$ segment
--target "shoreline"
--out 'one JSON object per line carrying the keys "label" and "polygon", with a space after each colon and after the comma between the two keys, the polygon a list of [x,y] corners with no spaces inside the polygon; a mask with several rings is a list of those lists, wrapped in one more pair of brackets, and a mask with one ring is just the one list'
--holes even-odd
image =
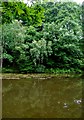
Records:
{"label": "shoreline", "polygon": [[41,74],[39,73],[40,74],[32,73],[28,74],[30,73],[26,74],[22,74],[14,73],[0,73],[0,79],[3,79],[1,80],[6,79],[12,79],[10,80],[14,79],[13,80],[25,79],[29,79],[33,78],[38,79],[48,79],[56,77],[68,78],[75,77],[79,77],[82,75],[80,74],[64,74],[66,73],[60,74],[47,74],[43,73]]}

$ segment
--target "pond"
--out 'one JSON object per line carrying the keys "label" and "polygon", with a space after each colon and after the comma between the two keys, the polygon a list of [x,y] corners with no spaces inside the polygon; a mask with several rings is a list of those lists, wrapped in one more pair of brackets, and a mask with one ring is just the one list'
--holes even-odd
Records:
{"label": "pond", "polygon": [[2,107],[2,117],[5,118],[81,118],[82,114],[82,79],[79,77],[66,77],[54,76],[56,77],[40,78],[33,78],[12,80],[12,79],[2,79],[3,85],[2,89],[3,87],[2,100],[3,98]]}

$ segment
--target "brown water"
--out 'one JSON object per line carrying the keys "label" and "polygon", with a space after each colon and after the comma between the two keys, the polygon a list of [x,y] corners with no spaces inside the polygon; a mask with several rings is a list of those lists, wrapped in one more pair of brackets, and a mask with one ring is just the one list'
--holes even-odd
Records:
{"label": "brown water", "polygon": [[57,77],[53,77],[55,78],[41,79],[29,79],[11,80],[3,80],[3,99],[2,108],[3,118],[80,118],[82,115],[82,79],[80,78],[71,78]]}

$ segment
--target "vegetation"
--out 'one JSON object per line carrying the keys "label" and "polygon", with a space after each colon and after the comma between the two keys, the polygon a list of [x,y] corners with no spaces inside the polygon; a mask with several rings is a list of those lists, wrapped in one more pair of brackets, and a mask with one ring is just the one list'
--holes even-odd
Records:
{"label": "vegetation", "polygon": [[50,2],[36,3],[29,7],[28,5],[22,2],[2,2],[2,8],[3,6],[2,15],[2,24],[3,34],[2,32],[3,40],[3,72],[8,72],[29,73],[35,73],[33,72],[39,73],[37,72],[44,73],[44,72],[51,73],[59,73],[57,72],[64,73],[76,72],[80,73],[83,69],[84,65],[83,51],[81,46],[82,42],[82,25],[81,21],[82,15],[82,11],[81,6],[73,2],[55,2],[57,3]]}

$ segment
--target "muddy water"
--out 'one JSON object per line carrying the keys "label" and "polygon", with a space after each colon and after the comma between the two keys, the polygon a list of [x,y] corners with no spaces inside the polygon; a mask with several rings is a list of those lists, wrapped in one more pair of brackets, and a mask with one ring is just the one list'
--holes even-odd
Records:
{"label": "muddy water", "polygon": [[2,114],[3,118],[80,118],[82,115],[82,79],[80,78],[69,78],[59,77],[56,77],[52,78],[47,78],[49,79],[42,78],[36,79],[32,78],[28,79],[12,80],[3,80],[3,93]]}

